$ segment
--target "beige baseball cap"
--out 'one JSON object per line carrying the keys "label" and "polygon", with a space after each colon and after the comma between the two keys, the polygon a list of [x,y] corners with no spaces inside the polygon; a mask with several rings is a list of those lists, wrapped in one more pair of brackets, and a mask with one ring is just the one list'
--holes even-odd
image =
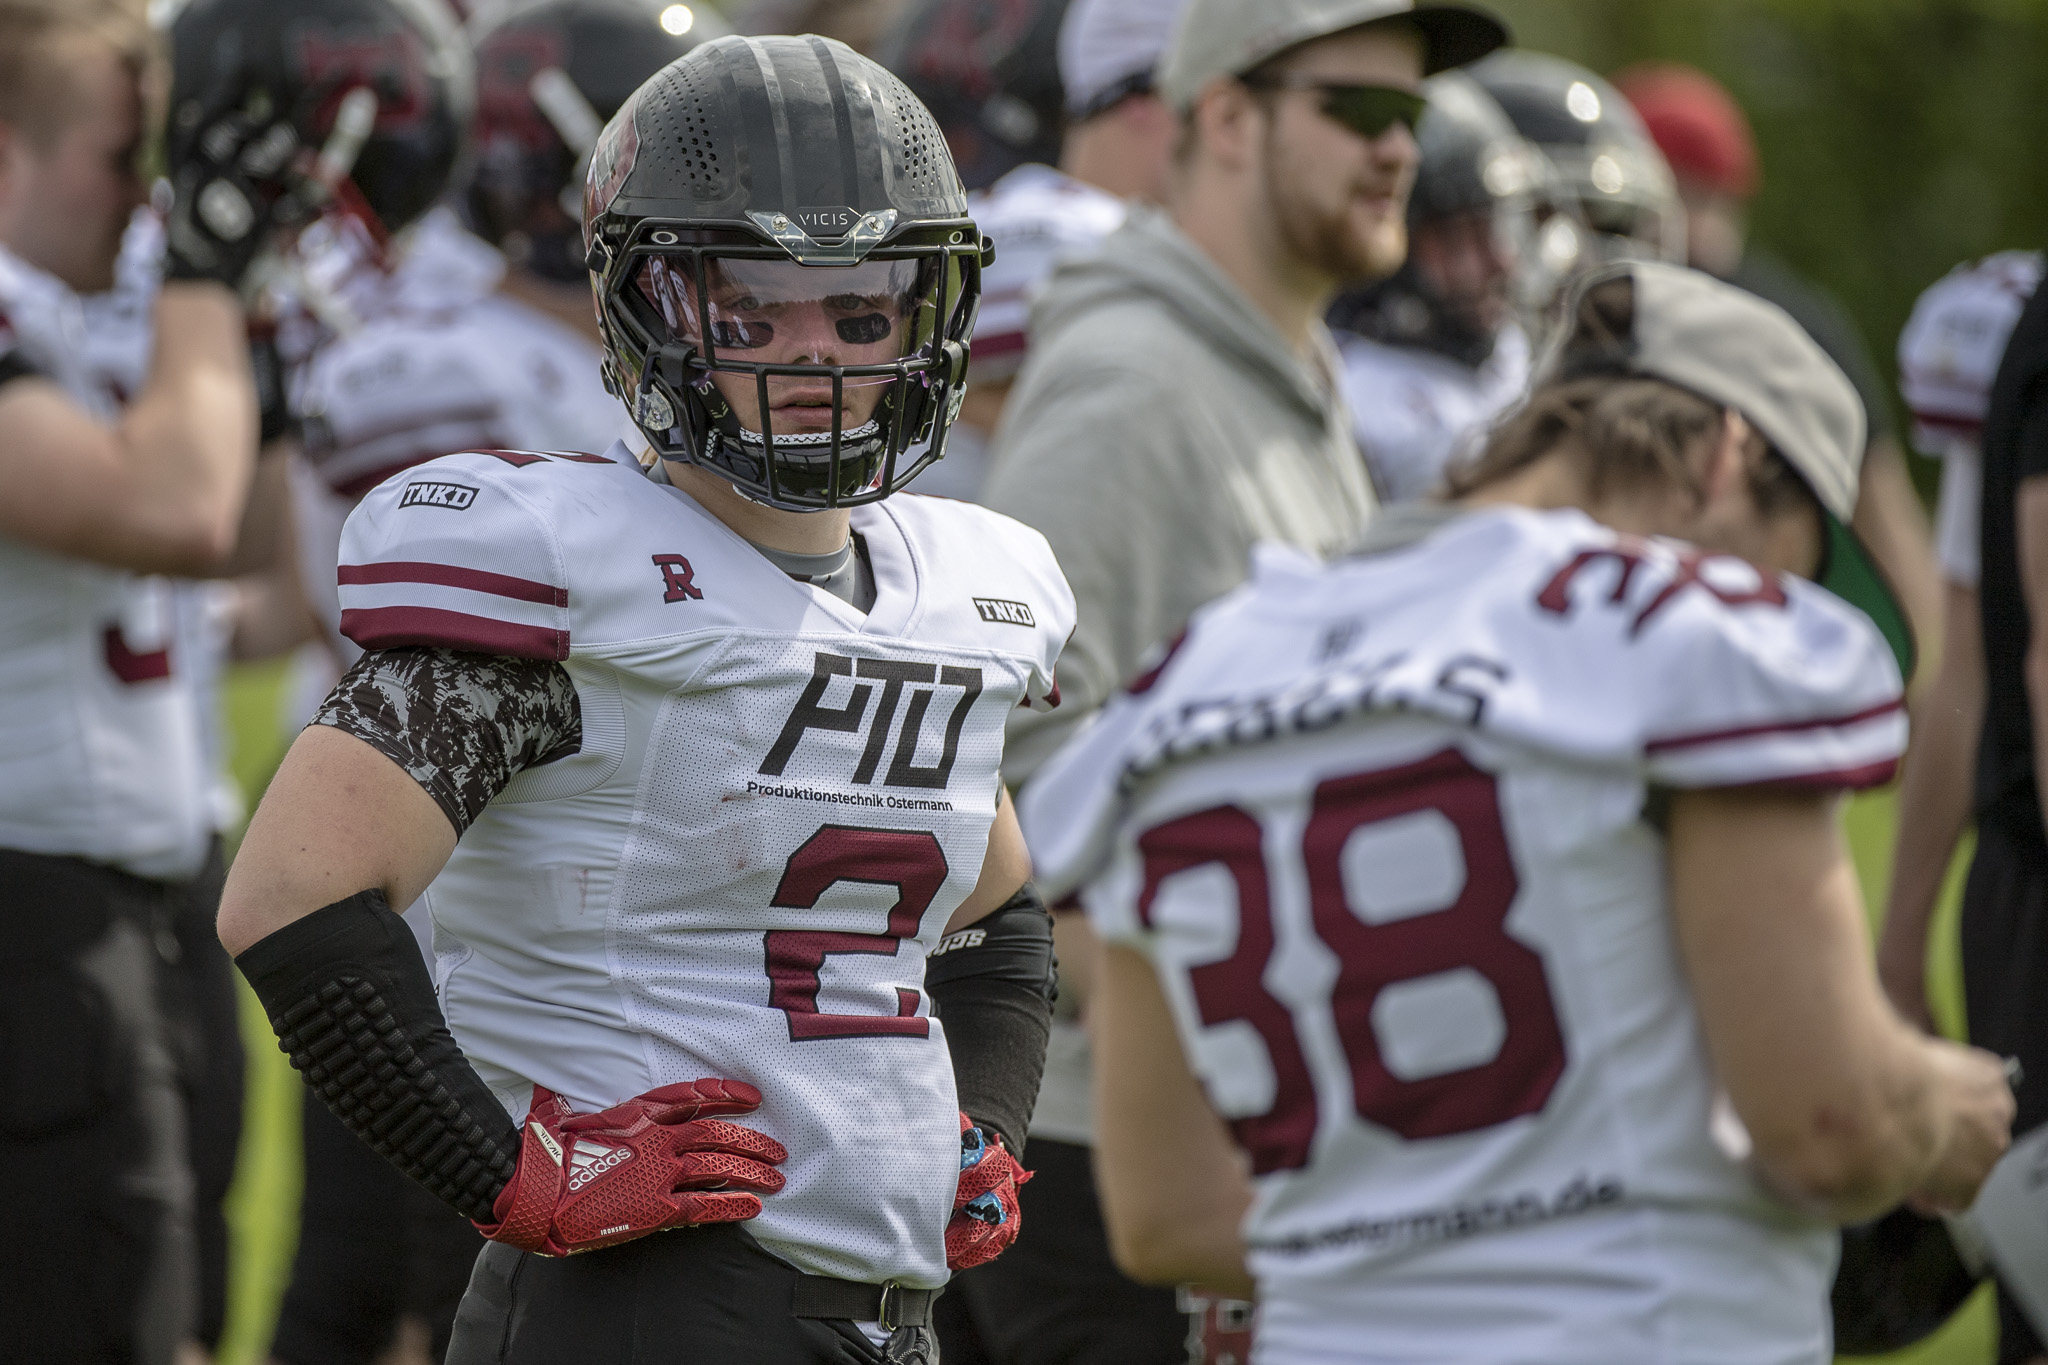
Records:
{"label": "beige baseball cap", "polygon": [[1244,74],[1277,54],[1301,44],[1380,20],[1405,19],[1423,35],[1425,76],[1478,60],[1509,40],[1504,22],[1477,7],[1396,0],[1188,0],[1158,69],[1156,87],[1169,104],[1180,111],[1189,108],[1202,88],[1217,77]]}
{"label": "beige baseball cap", "polygon": [[1867,613],[1892,647],[1905,676],[1911,676],[1916,647],[1910,625],[1882,571],[1851,529],[1868,426],[1861,398],[1845,374],[1809,334],[1777,305],[1699,271],[1662,262],[1628,260],[1591,271],[1574,286],[1571,318],[1585,293],[1613,280],[1628,279],[1633,285],[1633,316],[1625,340],[1595,345],[1567,332],[1545,365],[1538,383],[1602,372],[1622,372],[1660,379],[1741,413],[1802,477],[1825,511],[1825,559],[1816,581]]}

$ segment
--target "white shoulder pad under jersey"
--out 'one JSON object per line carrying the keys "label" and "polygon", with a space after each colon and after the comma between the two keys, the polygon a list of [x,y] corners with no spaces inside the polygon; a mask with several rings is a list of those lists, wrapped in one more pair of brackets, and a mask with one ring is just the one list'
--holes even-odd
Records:
{"label": "white shoulder pad under jersey", "polygon": [[1856,788],[1889,780],[1906,740],[1901,678],[1884,641],[1864,615],[1813,584],[1763,572],[1739,559],[1616,534],[1578,513],[1495,509],[1464,514],[1411,546],[1315,566],[1294,557],[1266,556],[1248,584],[1198,613],[1168,661],[1115,701],[1035,778],[1019,806],[1041,886],[1057,897],[1087,879],[1100,864],[1127,798],[1154,775],[1205,756],[1399,711],[1429,716],[1558,760],[1631,772],[1647,783],[1682,788],[1777,783]]}
{"label": "white shoulder pad under jersey", "polygon": [[1898,342],[1901,392],[1914,416],[1914,446],[1930,455],[1945,456],[1959,449],[1974,454],[1980,438],[1992,383],[2012,330],[2043,276],[2044,258],[2040,252],[2007,251],[1957,267],[1922,293]]}
{"label": "white shoulder pad under jersey", "polygon": [[[781,577],[762,573],[765,560],[672,488],[650,481],[622,445],[600,454],[503,450],[464,452],[428,462],[374,489],[351,515],[343,535],[339,571],[342,632],[364,649],[421,645],[557,660],[631,641],[732,627],[771,633],[841,628],[835,599],[785,591]],[[988,642],[1026,661],[1030,679],[1020,704],[1047,710],[1059,704],[1053,665],[1074,623],[1074,600],[1042,535],[1023,524],[971,504],[901,494],[854,513],[855,530],[873,536],[867,524],[884,517],[900,529],[908,557],[873,556],[878,589],[886,594],[907,573],[930,579],[902,633]]]}

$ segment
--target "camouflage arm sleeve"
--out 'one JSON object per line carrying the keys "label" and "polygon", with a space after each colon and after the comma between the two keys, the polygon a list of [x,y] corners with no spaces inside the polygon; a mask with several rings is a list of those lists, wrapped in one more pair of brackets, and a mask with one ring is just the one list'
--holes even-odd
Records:
{"label": "camouflage arm sleeve", "polygon": [[375,747],[406,771],[439,804],[459,836],[520,770],[577,754],[582,743],[580,707],[573,682],[560,663],[410,646],[367,652],[347,671],[310,723],[334,727]]}

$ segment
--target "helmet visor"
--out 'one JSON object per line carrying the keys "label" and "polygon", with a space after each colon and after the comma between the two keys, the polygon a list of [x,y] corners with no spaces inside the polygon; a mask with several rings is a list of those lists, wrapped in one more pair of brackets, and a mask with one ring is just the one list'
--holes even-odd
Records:
{"label": "helmet visor", "polygon": [[[650,255],[643,259],[636,285],[666,325],[669,340],[685,343],[700,352],[712,367],[751,370],[757,365],[839,367],[885,366],[908,355],[929,263],[914,259],[871,260],[850,266],[804,266],[788,260],[724,257],[704,254],[701,292],[695,259],[688,255]],[[856,368],[843,378],[847,387],[886,384],[894,373],[862,373]],[[796,380],[802,376],[774,375],[769,382]]]}

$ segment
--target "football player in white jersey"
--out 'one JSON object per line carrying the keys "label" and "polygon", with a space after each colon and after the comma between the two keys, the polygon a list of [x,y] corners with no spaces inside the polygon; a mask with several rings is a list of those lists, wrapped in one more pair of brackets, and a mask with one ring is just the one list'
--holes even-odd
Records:
{"label": "football player in white jersey", "polygon": [[1340,297],[1329,313],[1342,361],[1342,385],[1359,446],[1383,506],[1434,495],[1453,459],[1474,455],[1493,419],[1526,395],[1531,369],[1531,341],[1517,316],[1518,307],[1555,290],[1534,283],[1543,272],[1535,215],[1551,169],[1478,83],[1463,72],[1446,72],[1425,83],[1430,105],[1415,130],[1420,159],[1407,210],[1408,258],[1394,275]]}
{"label": "football player in white jersey", "polygon": [[1645,262],[1596,271],[1575,301],[1560,366],[1443,505],[1388,512],[1355,552],[1323,568],[1276,555],[1245,588],[1198,613],[1178,647],[1034,778],[1022,815],[1047,893],[1078,888],[1107,946],[1094,1002],[1105,1207],[1121,1255],[1148,1279],[1256,1280],[1262,1312],[1254,1360],[1300,1362],[1827,1362],[1834,1221],[1867,1217],[1909,1196],[1936,1209],[1965,1207],[2006,1141],[2013,1101],[1997,1058],[1915,1033],[1888,1007],[1871,969],[1856,884],[1836,827],[1836,793],[1888,778],[1904,741],[1900,664],[1873,616],[1899,617],[1845,524],[1854,503],[1863,419],[1852,386],[1783,312],[1699,273]]}
{"label": "football player in white jersey", "polygon": [[2009,251],[1959,266],[1923,293],[1899,339],[1900,388],[1913,417],[1914,447],[1943,461],[1943,478],[1936,517],[1935,550],[1945,584],[1944,631],[1938,673],[1919,715],[1902,785],[1898,844],[1879,953],[1880,974],[1894,1003],[1910,1019],[1932,1031],[1925,979],[1928,929],[1955,850],[1971,816],[1973,771],[1984,706],[1983,656],[1978,605],[1982,429],[1994,377],[2019,316],[2041,282],[2045,260],[2040,252]]}
{"label": "football player in white jersey", "polygon": [[[353,1132],[472,1218],[487,1235],[448,1359],[626,1361],[654,1348],[681,1358],[809,1361],[929,1358],[930,1303],[951,1270],[988,1260],[1017,1235],[1018,1142],[1042,1066],[1051,991],[1050,931],[998,773],[1005,716],[1058,701],[1052,667],[1072,623],[1072,597],[1039,535],[967,503],[894,495],[940,451],[960,397],[984,248],[934,123],[899,81],[841,44],[810,36],[718,39],[669,64],[626,102],[594,148],[585,204],[586,250],[606,334],[605,372],[661,460],[650,478],[629,453],[478,451],[432,461],[372,491],[349,521],[342,548],[342,628],[366,651],[294,747],[253,820],[223,901],[222,933],[296,1063]],[[423,896],[432,920],[438,994],[396,913]]]}
{"label": "football player in white jersey", "polygon": [[0,583],[0,907],[8,1020],[1,1030],[14,1112],[0,1124],[0,1146],[21,1231],[0,1258],[9,1296],[7,1356],[26,1360],[167,1362],[192,1328],[191,1184],[180,1082],[195,1080],[178,974],[168,969],[180,915],[205,897],[216,816],[203,751],[200,664],[178,635],[172,578],[216,573],[232,551],[257,449],[257,415],[239,287],[276,221],[301,209],[313,190],[296,172],[303,131],[269,111],[223,101],[193,103],[170,137],[169,280],[132,321],[126,355],[107,355],[91,344],[83,296],[112,289],[125,226],[145,193],[136,157],[147,136],[147,91],[160,75],[157,45],[136,7],[0,3]]}

